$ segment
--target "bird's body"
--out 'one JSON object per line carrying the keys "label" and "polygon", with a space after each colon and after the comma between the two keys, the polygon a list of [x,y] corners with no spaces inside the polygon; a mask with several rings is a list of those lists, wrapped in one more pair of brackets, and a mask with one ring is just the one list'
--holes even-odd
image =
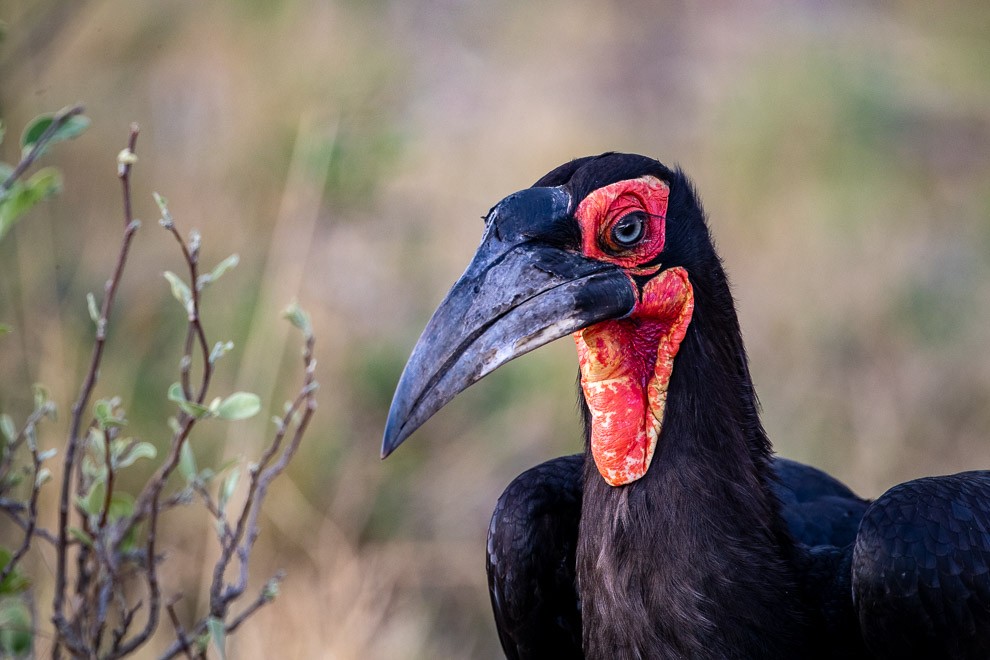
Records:
{"label": "bird's body", "polygon": [[[581,642],[581,609],[578,599],[575,559],[583,489],[584,456],[580,454],[552,459],[520,474],[503,492],[496,505],[489,530],[487,549],[488,581],[501,642],[508,658],[547,657],[584,658]],[[817,571],[825,581],[834,574],[833,565],[841,560],[834,552],[851,544],[869,502],[856,496],[849,488],[818,469],[776,456],[771,463],[773,474],[770,486],[780,504],[789,532],[804,553],[817,546],[816,555],[799,564],[799,575],[805,582]],[[834,612],[835,607],[823,602],[822,607]]]}
{"label": "bird's body", "polygon": [[492,208],[478,255],[431,320],[404,373],[393,403],[383,451],[387,453],[454,395],[506,361],[571,332],[578,348],[587,437],[584,455],[553,460],[519,476],[499,499],[488,538],[489,582],[501,641],[508,657],[545,657],[549,653],[600,658],[712,658],[901,657],[987,657],[990,643],[990,474],[976,473],[914,481],[896,487],[870,505],[819,470],[774,458],[762,425],[732,297],[698,200],[683,173],[641,156],[608,154],[569,162]]}

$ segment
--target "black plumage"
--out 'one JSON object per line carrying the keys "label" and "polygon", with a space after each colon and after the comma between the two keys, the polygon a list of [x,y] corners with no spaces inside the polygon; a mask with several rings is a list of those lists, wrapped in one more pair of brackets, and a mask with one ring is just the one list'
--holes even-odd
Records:
{"label": "black plumage", "polygon": [[[487,569],[490,594],[501,644],[508,658],[582,658],[581,623],[574,558],[581,507],[584,456],[579,454],[549,460],[517,476],[499,498],[490,524],[487,547]],[[856,531],[869,502],[856,496],[848,487],[818,469],[776,456],[771,464],[776,475],[770,486],[781,503],[781,512],[793,537],[804,546],[845,547],[855,539]],[[824,569],[831,575],[832,556]],[[810,559],[804,570],[812,571]]]}
{"label": "black plumage", "polygon": [[[499,636],[509,658],[560,656],[690,658],[922,657],[977,658],[990,656],[990,474],[981,472],[917,480],[897,486],[870,504],[819,470],[774,457],[762,425],[730,288],[695,192],[683,173],[639,155],[606,154],[569,162],[545,176],[531,190],[511,196],[490,211],[481,249],[425,331],[397,388],[382,452],[387,454],[452,396],[506,361],[557,337],[613,319],[625,319],[634,334],[639,326],[634,313],[650,280],[676,268],[687,272],[693,292],[693,314],[676,354],[666,388],[662,428],[646,472],[621,485],[608,485],[592,459],[592,432],[585,400],[586,452],[539,465],[516,479],[499,499],[488,537],[488,573]],[[580,202],[602,187],[647,176],[669,185],[662,251],[631,267],[592,258],[574,217]],[[451,318],[461,319],[465,327],[451,328]]]}

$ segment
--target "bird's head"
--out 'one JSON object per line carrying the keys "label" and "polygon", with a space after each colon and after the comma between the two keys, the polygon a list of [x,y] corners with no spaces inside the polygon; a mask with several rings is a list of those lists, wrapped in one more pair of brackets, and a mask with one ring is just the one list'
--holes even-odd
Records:
{"label": "bird's head", "polygon": [[530,188],[514,193],[494,206],[486,217],[482,242],[469,266],[433,315],[413,351],[394,394],[383,442],[383,458],[455,395],[511,359],[570,333],[577,345],[584,396],[591,414],[591,449],[599,470],[607,483],[619,487],[645,475],[660,437],[669,383],[675,357],[691,322],[695,304],[695,275],[717,261],[702,214],[688,181],[681,173],[643,156],[611,153],[572,161],[550,172]]}

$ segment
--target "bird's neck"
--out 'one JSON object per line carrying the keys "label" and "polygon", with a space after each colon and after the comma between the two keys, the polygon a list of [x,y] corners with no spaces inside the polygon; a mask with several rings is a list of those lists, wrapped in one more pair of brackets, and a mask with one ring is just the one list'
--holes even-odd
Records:
{"label": "bird's neck", "polygon": [[[587,455],[577,565],[586,654],[590,657],[784,657],[795,654],[802,615],[790,561],[792,548],[770,489],[770,448],[761,424],[731,297],[725,305],[699,306],[674,363],[661,435],[650,467],[640,480],[618,488],[607,484]],[[729,310],[716,317],[710,314],[711,308]]]}

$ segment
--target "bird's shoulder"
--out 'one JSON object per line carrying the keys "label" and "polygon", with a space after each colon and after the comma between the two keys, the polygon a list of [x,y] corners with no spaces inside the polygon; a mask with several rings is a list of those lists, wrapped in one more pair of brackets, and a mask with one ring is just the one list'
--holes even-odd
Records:
{"label": "bird's shoulder", "polygon": [[854,540],[861,519],[871,502],[857,495],[846,485],[820,469],[778,456],[774,458],[772,463],[774,478],[770,486],[781,505],[780,511],[786,525],[794,540],[803,545],[811,547],[824,545],[842,547],[847,545]]}
{"label": "bird's shoulder", "polygon": [[852,592],[866,642],[873,648],[897,648],[907,652],[931,652],[943,657],[990,657],[990,482],[990,471],[972,471],[947,476],[919,478],[893,487],[877,499],[864,514],[852,553]]}

